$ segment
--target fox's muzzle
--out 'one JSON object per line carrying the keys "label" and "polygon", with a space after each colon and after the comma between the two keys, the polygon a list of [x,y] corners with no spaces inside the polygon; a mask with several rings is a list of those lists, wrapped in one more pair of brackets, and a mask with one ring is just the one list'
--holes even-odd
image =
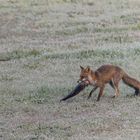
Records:
{"label": "fox's muzzle", "polygon": [[83,82],[88,85],[89,84],[90,84],[89,80],[85,78],[81,79],[83,80],[80,79],[76,82],[79,83]]}
{"label": "fox's muzzle", "polygon": [[94,79],[91,83],[88,79],[85,78],[81,80],[80,78],[77,82],[78,83],[84,82],[85,84],[95,86],[97,82],[98,81],[94,81]]}

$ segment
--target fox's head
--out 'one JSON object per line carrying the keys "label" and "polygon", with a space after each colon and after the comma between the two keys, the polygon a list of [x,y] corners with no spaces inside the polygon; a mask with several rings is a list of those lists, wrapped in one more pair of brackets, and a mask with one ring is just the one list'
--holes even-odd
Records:
{"label": "fox's head", "polygon": [[89,84],[93,85],[95,82],[94,78],[95,80],[94,75],[94,73],[90,68],[88,65],[85,69],[84,67],[80,66],[81,69],[80,78],[77,82],[79,83],[84,81],[85,83],[89,85]]}

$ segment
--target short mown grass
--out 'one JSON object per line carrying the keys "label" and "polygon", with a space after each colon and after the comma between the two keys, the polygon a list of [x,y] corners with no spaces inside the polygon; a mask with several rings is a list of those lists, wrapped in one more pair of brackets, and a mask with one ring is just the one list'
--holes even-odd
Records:
{"label": "short mown grass", "polygon": [[[62,96],[62,95],[65,96],[69,93],[68,92],[73,88],[71,87],[54,87],[42,86],[43,87],[39,87],[32,91],[28,91],[30,92],[29,95],[26,95],[22,97],[22,98],[17,95],[15,97],[15,101],[22,103],[27,102],[35,104],[45,104],[50,102],[50,103],[58,97],[57,95],[59,94],[60,96],[59,98]],[[59,103],[59,99],[58,99],[58,100]]]}
{"label": "short mown grass", "polygon": [[137,56],[139,57],[140,53],[140,49],[139,48],[129,49],[117,48],[119,49],[115,48],[117,49],[101,49],[89,50],[85,50],[77,52],[65,53],[59,54],[61,53],[51,54],[45,57],[48,59],[69,59],[74,58],[72,59],[76,58],[81,59],[96,58],[105,59],[103,58],[113,59],[117,59],[115,58],[121,59],[130,57]]}
{"label": "short mown grass", "polygon": [[88,28],[85,26],[77,26],[76,28],[59,31],[57,31],[54,33],[58,36],[60,35],[63,36],[71,36],[77,34],[84,33],[88,31]]}
{"label": "short mown grass", "polygon": [[26,58],[31,56],[35,57],[41,54],[40,51],[33,49],[31,50],[15,50],[11,52],[3,53],[0,54],[0,61],[7,61],[15,59]]}

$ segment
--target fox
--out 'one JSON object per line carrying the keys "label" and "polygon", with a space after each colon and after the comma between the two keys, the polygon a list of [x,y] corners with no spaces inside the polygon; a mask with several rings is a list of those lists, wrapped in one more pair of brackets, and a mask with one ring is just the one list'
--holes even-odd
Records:
{"label": "fox", "polygon": [[88,66],[85,68],[81,66],[80,65],[81,70],[80,77],[78,81],[77,82],[79,83],[84,81],[85,83],[85,84],[93,86],[93,88],[89,94],[88,97],[88,99],[91,98],[93,92],[97,90],[98,88],[100,89],[99,92],[97,99],[97,101],[99,101],[101,96],[103,95],[104,89],[107,83],[108,84],[115,90],[115,95],[113,96],[114,98],[120,95],[119,84],[119,83],[121,80],[127,85],[135,90],[135,94],[133,95],[139,95],[140,93],[140,82],[134,78],[133,78],[126,73],[123,69],[118,66],[113,65],[109,64],[107,64],[99,67],[98,69],[94,71]]}

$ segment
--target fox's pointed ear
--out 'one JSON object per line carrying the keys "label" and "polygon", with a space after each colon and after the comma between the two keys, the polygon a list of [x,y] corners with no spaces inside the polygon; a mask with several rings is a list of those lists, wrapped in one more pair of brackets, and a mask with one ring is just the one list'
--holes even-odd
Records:
{"label": "fox's pointed ear", "polygon": [[81,66],[80,67],[82,71],[83,69],[85,68]]}
{"label": "fox's pointed ear", "polygon": [[87,66],[86,71],[90,72],[88,71],[90,71],[90,66]]}

